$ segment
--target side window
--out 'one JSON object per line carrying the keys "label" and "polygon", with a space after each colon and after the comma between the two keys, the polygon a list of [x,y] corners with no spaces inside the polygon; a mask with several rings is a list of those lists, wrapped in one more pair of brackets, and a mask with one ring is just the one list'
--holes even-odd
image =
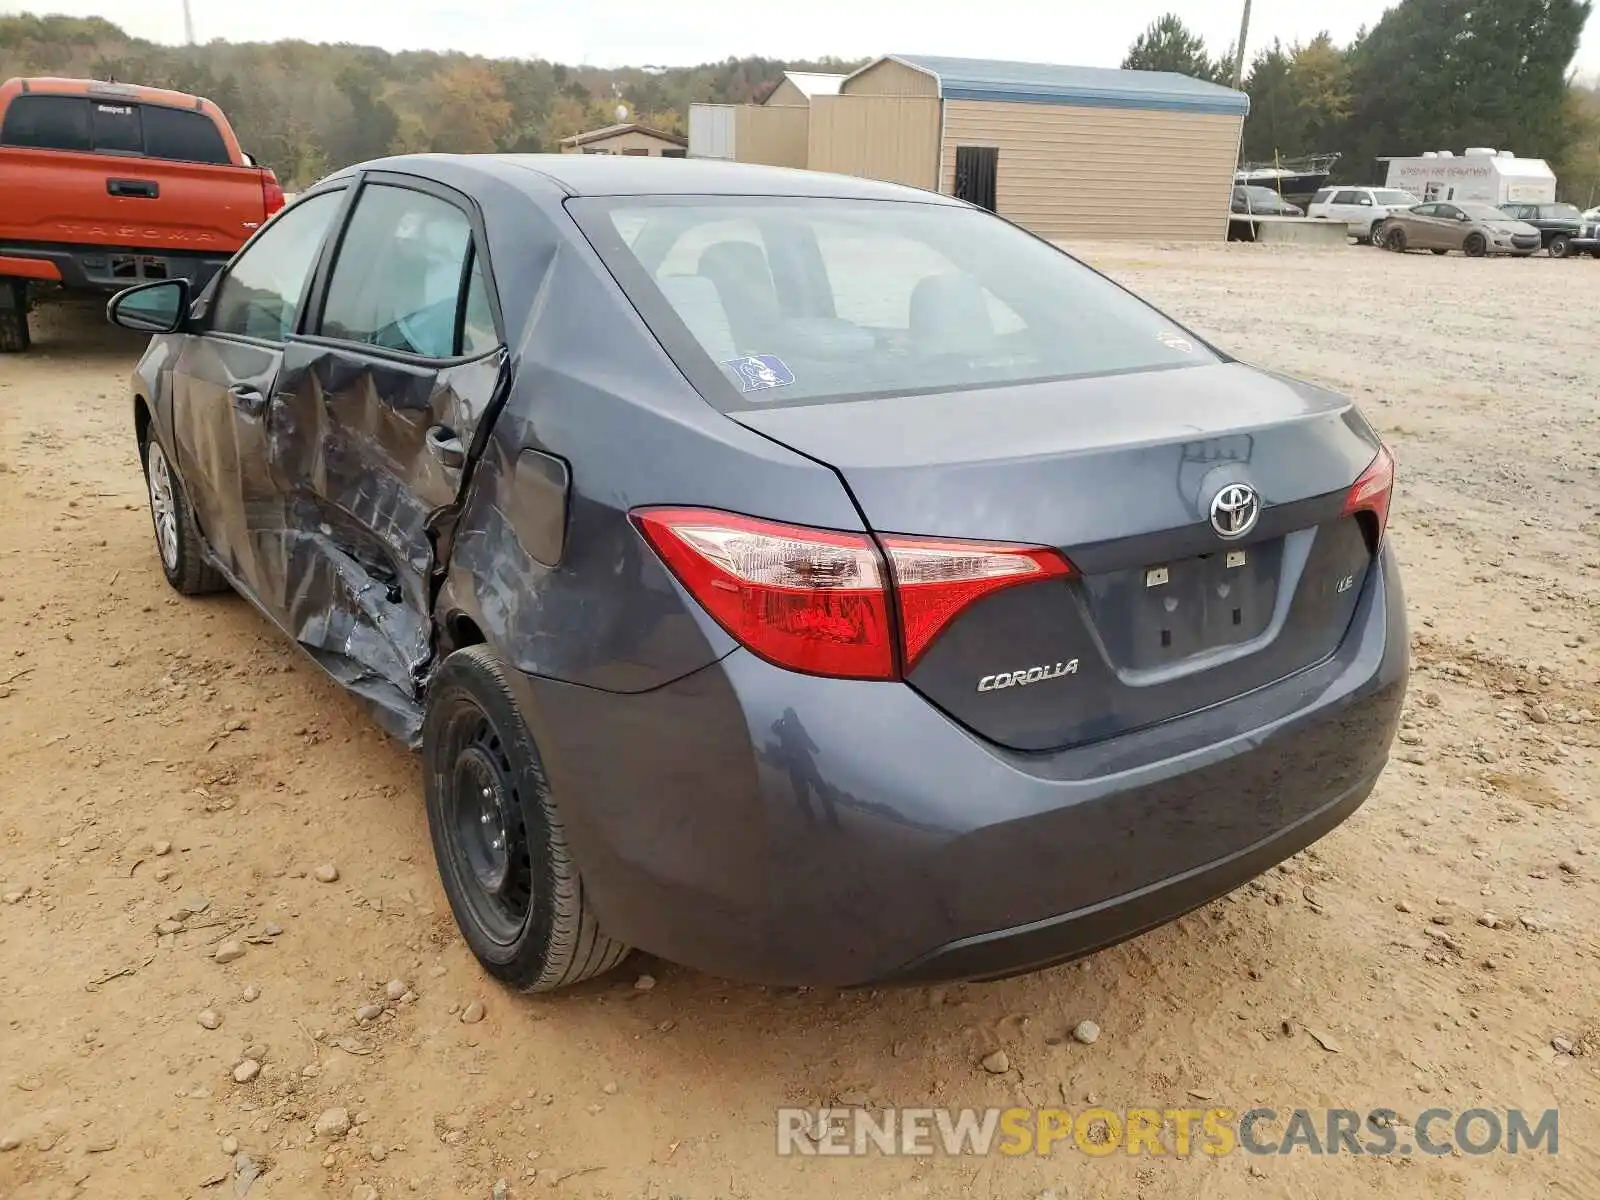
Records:
{"label": "side window", "polygon": [[1352,190],[1345,190],[1337,193],[1333,199],[1333,203],[1344,205],[1359,205],[1362,201],[1362,196],[1358,193]]}
{"label": "side window", "polygon": [[465,301],[460,354],[470,356],[487,353],[499,344],[481,261],[474,254],[469,276]]}
{"label": "side window", "polygon": [[1371,192],[1359,192],[1355,194],[1355,203],[1359,206],[1373,207],[1374,201]]}
{"label": "side window", "polygon": [[[1316,192],[1311,201],[1311,204],[1322,204],[1329,203],[1334,194],[1334,190],[1330,188],[1325,188]],[[1344,202],[1342,201],[1333,201],[1336,202]]]}
{"label": "side window", "polygon": [[4,125],[0,129],[0,144],[28,148],[86,152],[91,149],[89,102],[80,97],[41,95],[22,95],[14,98],[6,111]]}
{"label": "side window", "polygon": [[276,217],[263,233],[231,264],[216,293],[212,311],[211,331],[283,342],[294,329],[306,283],[344,194],[340,190],[309,197]]}
{"label": "side window", "polygon": [[144,148],[140,107],[136,105],[98,102],[91,105],[92,138],[94,150],[100,153],[127,155],[142,155]]}
{"label": "side window", "polygon": [[348,225],[332,271],[319,332],[326,337],[363,343],[431,358],[455,357],[457,315],[461,307],[464,267],[471,248],[471,227],[466,215],[455,206],[430,194],[388,184],[370,184],[363,189]]}
{"label": "side window", "polygon": [[1441,204],[1436,206],[1434,215],[1440,218],[1451,220],[1456,219],[1461,215],[1459,209],[1452,205],[1446,204]]}
{"label": "side window", "polygon": [[1434,217],[1438,215],[1438,206],[1434,204],[1423,204],[1411,208],[1411,215],[1423,217]]}

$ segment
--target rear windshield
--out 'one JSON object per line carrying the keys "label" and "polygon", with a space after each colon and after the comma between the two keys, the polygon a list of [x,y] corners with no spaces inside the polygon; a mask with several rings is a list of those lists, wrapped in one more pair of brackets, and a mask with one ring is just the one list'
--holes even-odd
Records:
{"label": "rear windshield", "polygon": [[115,100],[61,95],[23,95],[13,98],[0,131],[0,144],[20,147],[137,156],[176,161],[226,165],[231,161],[220,131],[210,117],[202,112]]}
{"label": "rear windshield", "polygon": [[1064,378],[1215,363],[1218,357],[1142,302],[1053,247],[986,213],[957,206],[839,199],[629,197],[572,199],[568,208],[670,355],[707,399],[725,409],[994,387]]}

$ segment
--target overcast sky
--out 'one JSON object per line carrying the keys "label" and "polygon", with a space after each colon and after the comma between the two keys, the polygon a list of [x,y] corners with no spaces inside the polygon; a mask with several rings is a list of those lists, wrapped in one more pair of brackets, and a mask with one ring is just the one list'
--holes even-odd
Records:
{"label": "overcast sky", "polygon": [[[531,3],[434,3],[411,0],[190,0],[197,39],[346,41],[400,49],[433,49],[600,65],[686,65],[746,54],[793,60],[831,55],[850,58],[887,53],[941,54],[1116,66],[1133,38],[1163,11],[1176,10],[1220,55],[1237,35],[1242,0],[908,0],[801,0],[789,4],[754,0],[537,0]],[[1252,52],[1276,37],[1289,44],[1325,29],[1342,42],[1389,7],[1385,0],[1254,0],[1249,44]],[[28,10],[104,16],[137,35],[164,42],[183,41],[183,0],[0,0],[0,12]],[[1591,20],[1576,65],[1586,77],[1600,72],[1600,21]]]}

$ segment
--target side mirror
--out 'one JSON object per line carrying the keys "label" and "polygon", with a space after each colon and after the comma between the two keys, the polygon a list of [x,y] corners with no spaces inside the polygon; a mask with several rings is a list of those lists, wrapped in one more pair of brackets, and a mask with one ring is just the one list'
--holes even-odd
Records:
{"label": "side mirror", "polygon": [[107,317],[112,323],[134,331],[156,334],[177,332],[186,324],[189,306],[190,284],[185,278],[144,283],[124,290],[115,295],[107,305]]}

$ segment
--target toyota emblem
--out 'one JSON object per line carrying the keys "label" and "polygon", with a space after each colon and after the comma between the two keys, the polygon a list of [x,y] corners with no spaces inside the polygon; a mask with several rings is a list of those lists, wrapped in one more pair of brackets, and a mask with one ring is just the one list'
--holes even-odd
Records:
{"label": "toyota emblem", "polygon": [[1260,514],[1260,499],[1253,488],[1243,483],[1232,483],[1220,488],[1210,505],[1210,522],[1217,534],[1226,539],[1236,539],[1247,535],[1255,526]]}

